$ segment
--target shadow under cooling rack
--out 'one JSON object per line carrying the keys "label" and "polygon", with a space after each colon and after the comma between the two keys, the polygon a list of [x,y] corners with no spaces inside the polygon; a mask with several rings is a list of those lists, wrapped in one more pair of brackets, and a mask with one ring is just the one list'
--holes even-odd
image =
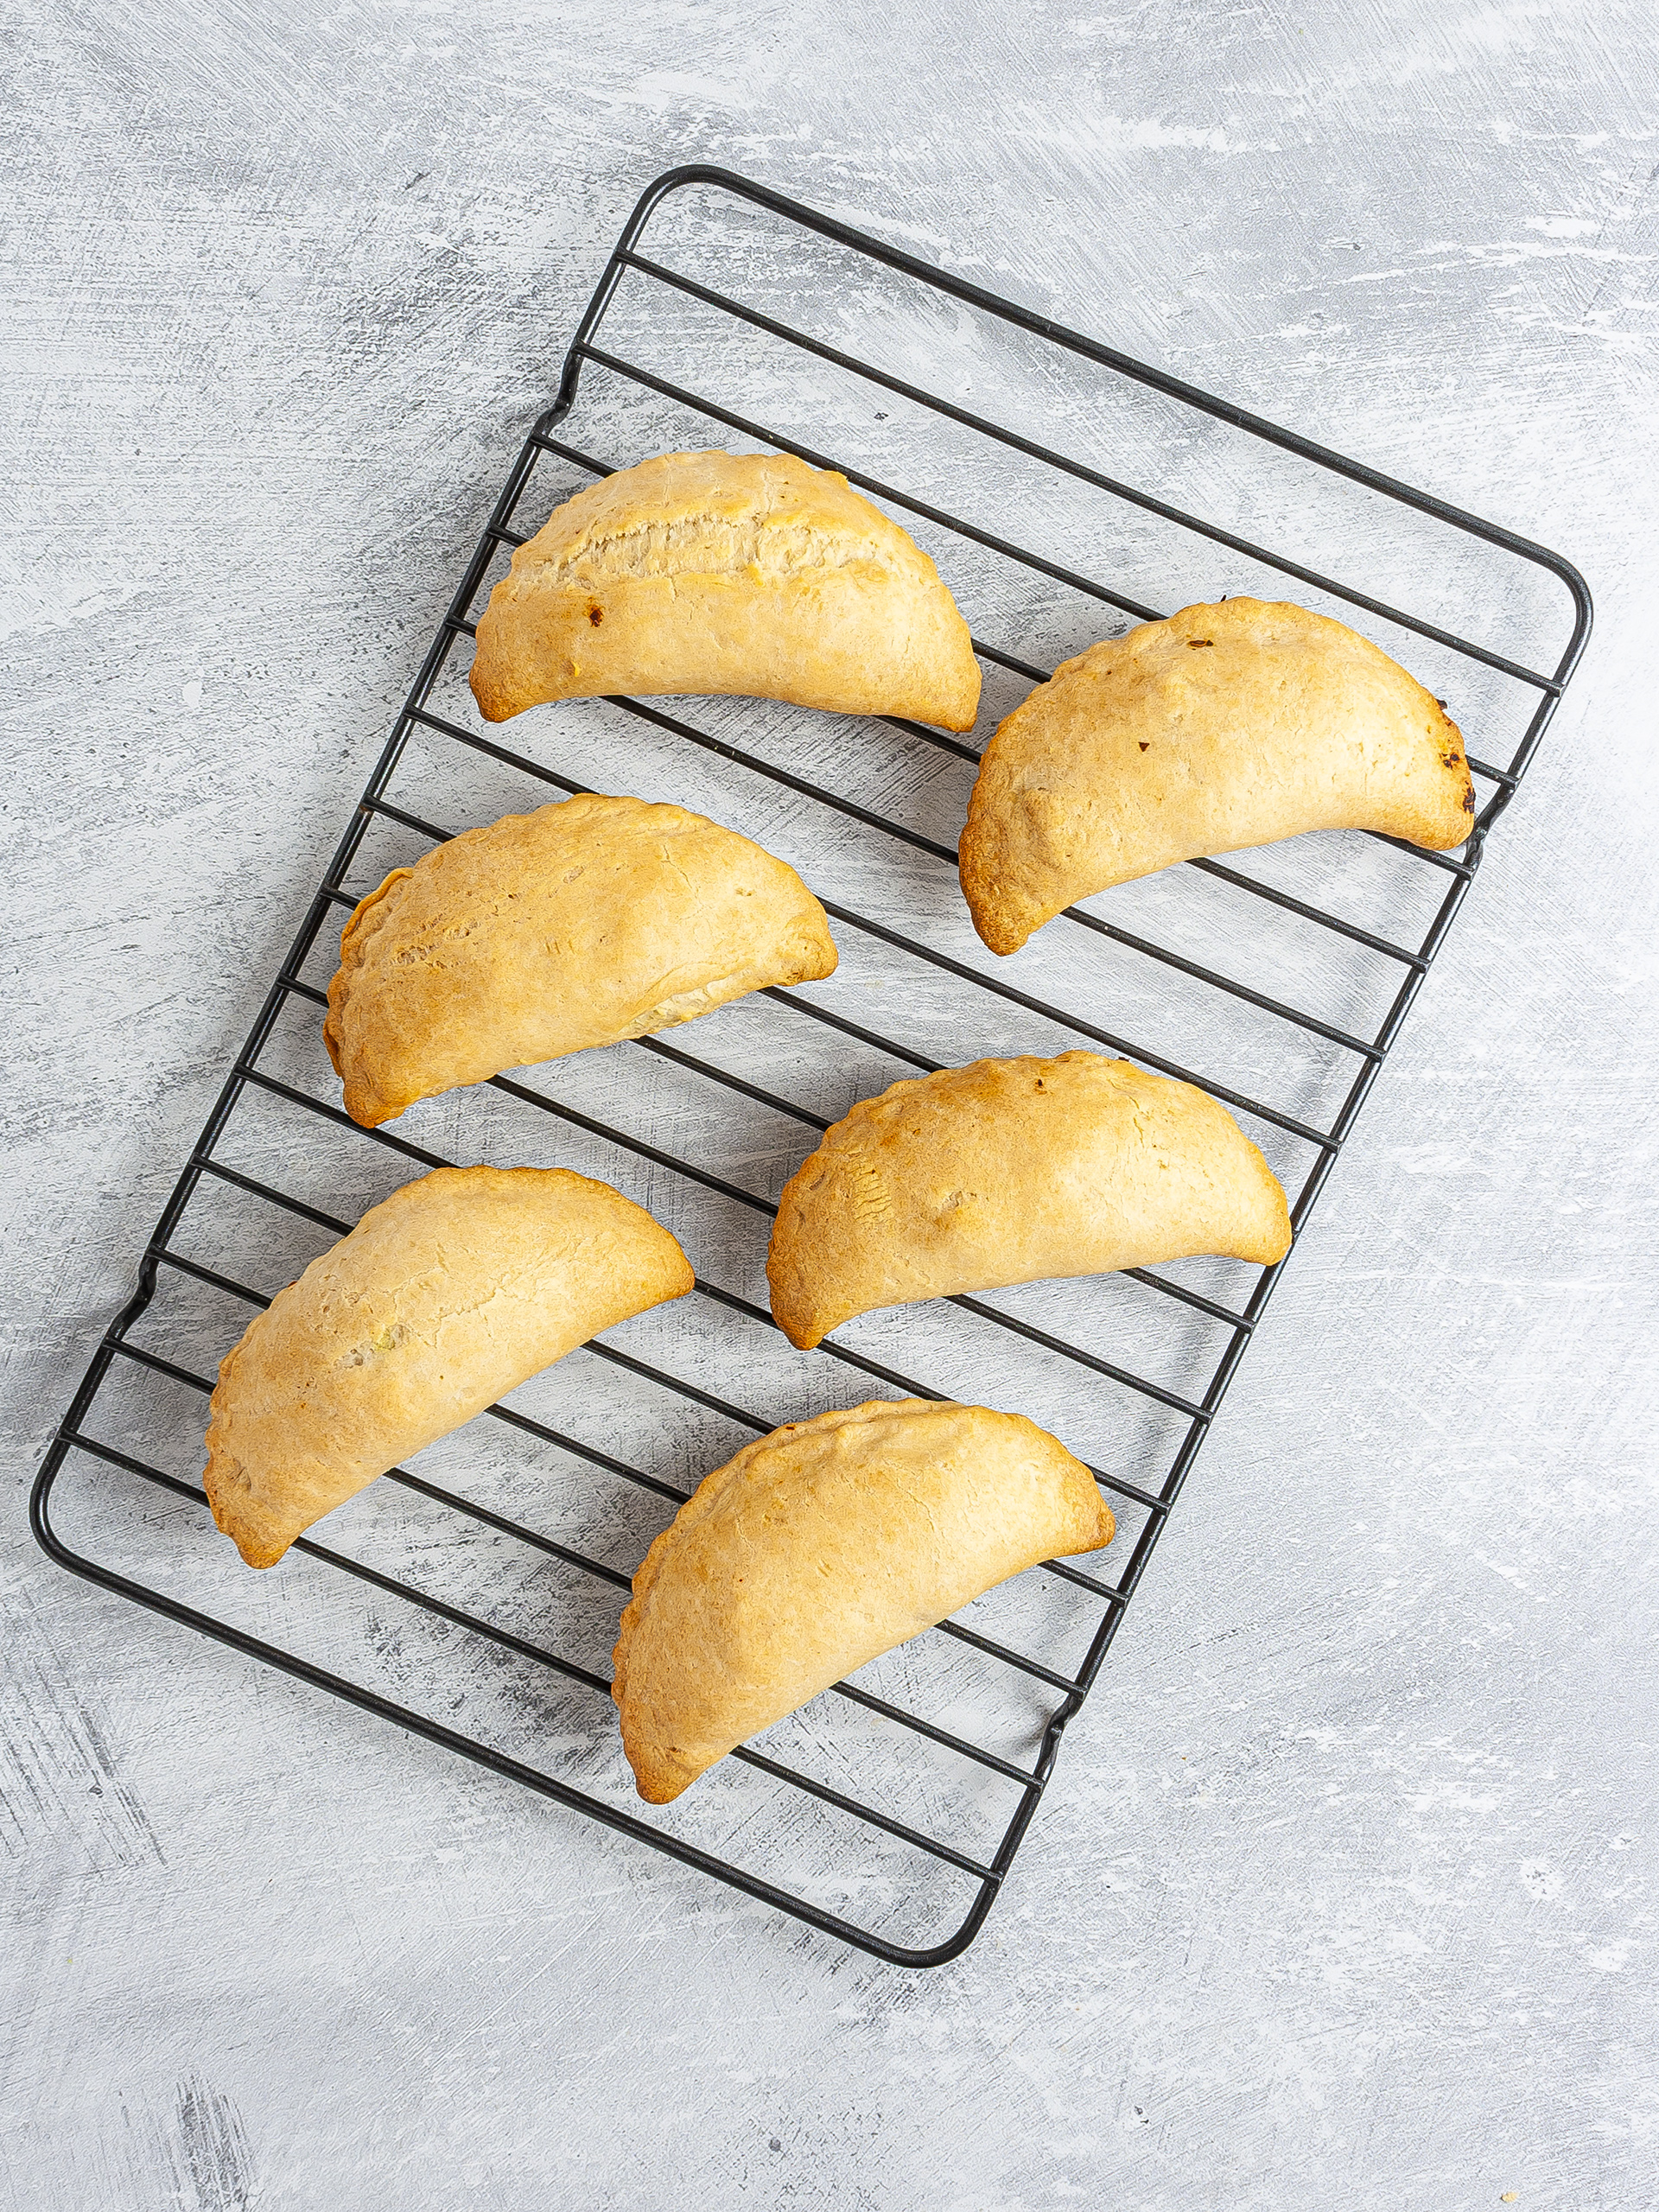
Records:
{"label": "shadow under cooling rack", "polygon": [[[734,175],[699,167],[659,178],[630,217],[567,354],[556,400],[531,431],[330,867],[143,1257],[137,1292],[100,1342],[35,1485],[33,1527],[51,1556],[90,1580],[383,1716],[887,1960],[922,1966],[956,1956],[981,1928],[1279,1273],[1204,1260],[861,1317],[811,1354],[792,1352],[770,1321],[762,1264],[781,1184],[850,1103],[905,1076],[993,1053],[1097,1046],[1199,1084],[1236,1112],[1307,1217],[1578,659],[1591,618],[1584,584],[1560,558]],[[967,924],[954,853],[978,753],[995,721],[1070,652],[1178,606],[1238,590],[1284,594],[1353,621],[1446,697],[1470,742],[1480,804],[1468,845],[1449,856],[1353,832],[1169,870],[1071,909],[1010,962],[988,956]],[[1035,1417],[1094,1467],[1118,1522],[1107,1551],[1021,1575],[739,1750],[673,1807],[645,1809],[632,1795],[608,1696],[610,1649],[634,1566],[702,1474],[780,1421],[893,1393],[974,1400]],[[761,994],[707,1020],[427,1102],[374,1132],[348,1122],[320,1038],[340,918],[382,875],[466,826],[588,788],[671,798],[741,829],[798,868],[831,915],[842,965],[824,983]],[[986,680],[982,726],[969,737],[745,700],[567,702],[486,732],[466,690],[467,639],[512,550],[583,482],[668,447],[785,449],[843,473],[927,547],[969,620]],[[212,1528],[200,1484],[206,1395],[247,1318],[412,1170],[471,1160],[571,1166],[614,1182],[676,1231],[699,1269],[690,1297],[610,1332],[338,1510],[268,1576],[247,1574]],[[1535,639],[1566,631],[1542,666]]]}

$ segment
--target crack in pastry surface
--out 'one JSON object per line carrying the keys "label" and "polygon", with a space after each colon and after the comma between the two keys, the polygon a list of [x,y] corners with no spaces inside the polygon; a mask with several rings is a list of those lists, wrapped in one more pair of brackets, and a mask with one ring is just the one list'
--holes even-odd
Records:
{"label": "crack in pastry surface", "polygon": [[817,470],[791,456],[709,452],[660,455],[579,492],[515,553],[479,622],[471,688],[486,718],[499,721],[542,702],[603,696],[754,695],[850,714],[887,714],[964,730],[976,720],[981,681],[970,633],[932,562],[905,531],[832,471]]}

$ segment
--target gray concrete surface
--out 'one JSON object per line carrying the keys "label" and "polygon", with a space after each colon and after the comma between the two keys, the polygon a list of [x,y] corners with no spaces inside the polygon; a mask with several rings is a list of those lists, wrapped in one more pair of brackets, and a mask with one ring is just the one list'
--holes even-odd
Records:
{"label": "gray concrete surface", "polygon": [[[6,56],[6,866],[0,2203],[16,2211],[786,2205],[1034,2212],[1610,2211],[1652,2204],[1659,2178],[1654,2031],[1656,260],[1659,259],[1659,54],[1641,0],[577,6],[24,0]],[[957,1965],[907,1975],[812,1936],[600,1830],[54,1569],[31,1545],[27,1484],[319,872],[612,238],[653,174],[715,160],[837,214],[1554,545],[1588,576],[1599,626],[1580,675],[1389,1066],[1134,1606],[986,1935]]]}

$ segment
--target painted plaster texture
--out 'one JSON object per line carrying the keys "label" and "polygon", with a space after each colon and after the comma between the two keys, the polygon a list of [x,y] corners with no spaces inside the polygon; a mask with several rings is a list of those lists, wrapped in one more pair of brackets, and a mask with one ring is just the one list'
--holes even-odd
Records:
{"label": "painted plaster texture", "polygon": [[[0,2207],[455,2212],[531,2205],[1586,2212],[1650,2205],[1659,2180],[1655,2059],[1656,265],[1659,265],[1659,51],[1642,0],[1074,1],[1014,9],[22,0],[6,51],[4,1438],[6,1511],[0,1527]],[[53,1568],[29,1541],[25,1498],[52,1427],[108,1318],[359,788],[617,230],[644,182],[683,160],[716,160],[1554,546],[1595,592],[1599,626],[1576,682],[1296,1253],[985,1934],[962,1961],[925,1975],[854,1955],[647,1851]],[[764,290],[788,275],[756,244],[745,273]]]}

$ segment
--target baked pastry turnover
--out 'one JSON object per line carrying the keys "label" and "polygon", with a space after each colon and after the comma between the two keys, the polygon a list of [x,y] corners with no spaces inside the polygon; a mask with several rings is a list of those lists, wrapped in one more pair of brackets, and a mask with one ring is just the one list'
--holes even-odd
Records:
{"label": "baked pastry turnover", "polygon": [[1321,829],[1368,828],[1437,850],[1459,845],[1472,828],[1475,797],[1460,733],[1436,699],[1378,648],[1339,622],[1292,605],[1239,598],[1192,607],[1095,646],[1062,666],[1001,723],[982,760],[959,848],[960,878],[979,936],[996,953],[1016,951],[1036,929],[1075,901],[1188,858],[1219,855]]}
{"label": "baked pastry turnover", "polygon": [[271,1567],[309,1525],[410,1455],[459,1427],[534,1374],[606,1328],[693,1287],[693,1271],[676,1240],[645,1211],[607,1185],[567,1170],[442,1168],[397,1190],[272,1301],[221,1363],[207,1425],[206,1487],[215,1520],[251,1567]]}
{"label": "baked pastry turnover", "polygon": [[837,957],[823,909],[791,868],[744,837],[679,806],[588,794],[461,834],[391,875],[353,911],[341,938],[340,966],[330,983],[324,1037],[353,1120],[372,1128],[423,1098],[518,1066],[662,1030],[761,988],[821,978],[834,971]]}
{"label": "baked pastry turnover", "polygon": [[470,687],[486,720],[499,721],[543,702],[608,695],[727,694],[764,696],[839,712],[904,716],[961,731],[974,725],[982,681],[968,629],[930,557],[837,473],[817,470],[791,455],[713,452],[667,454],[611,475],[574,496],[514,556],[480,621]]}
{"label": "baked pastry turnover", "polygon": [[1103,1273],[1203,1253],[1270,1262],[1283,1258],[1292,1239],[1285,1193],[1261,1154],[1222,1106],[1197,1088],[1084,1050],[1051,1058],[989,1059],[896,1084],[835,1124],[783,1190],[766,1262],[773,1316],[794,1345],[808,1350],[847,1319],[868,1310],[1036,1280]]}
{"label": "baked pastry turnover", "polygon": [[1088,1471],[1051,1436],[1025,1418],[971,1407],[912,1400],[872,1402],[774,1430],[709,1476],[652,1547],[634,1579],[615,1650],[613,1694],[639,1796],[653,1804],[671,1802],[725,1753],[877,1656],[920,1633],[995,1584],[1046,1558],[1093,1550],[1110,1541],[1115,1523]]}

